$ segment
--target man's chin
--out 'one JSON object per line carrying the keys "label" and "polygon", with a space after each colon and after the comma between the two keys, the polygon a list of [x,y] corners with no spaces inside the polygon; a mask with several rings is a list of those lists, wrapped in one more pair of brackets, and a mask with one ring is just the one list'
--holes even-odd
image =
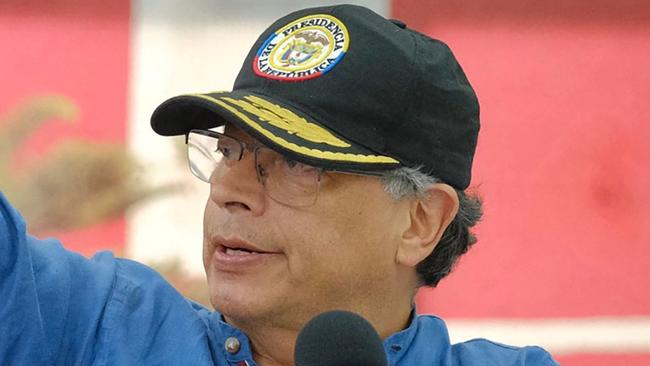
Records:
{"label": "man's chin", "polygon": [[227,318],[236,319],[251,319],[263,316],[270,311],[273,307],[270,303],[268,296],[265,295],[263,288],[253,287],[251,286],[232,284],[225,285],[222,283],[217,286],[210,288],[210,301],[215,310],[223,315]]}

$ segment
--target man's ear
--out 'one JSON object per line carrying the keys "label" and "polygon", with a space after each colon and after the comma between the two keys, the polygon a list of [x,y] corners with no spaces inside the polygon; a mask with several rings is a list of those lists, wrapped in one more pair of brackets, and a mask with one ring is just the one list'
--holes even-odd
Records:
{"label": "man's ear", "polygon": [[459,201],[457,193],[450,185],[438,183],[431,186],[422,197],[413,198],[410,207],[410,224],[402,234],[401,242],[396,255],[396,262],[405,266],[414,267],[431,253],[441,238],[445,230],[455,217],[459,207]]}

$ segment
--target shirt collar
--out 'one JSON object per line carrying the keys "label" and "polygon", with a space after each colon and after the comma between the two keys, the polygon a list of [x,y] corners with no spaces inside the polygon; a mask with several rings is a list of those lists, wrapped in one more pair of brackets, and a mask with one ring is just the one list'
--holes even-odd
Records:
{"label": "shirt collar", "polygon": [[427,359],[440,359],[445,357],[446,352],[449,348],[450,342],[447,328],[444,322],[440,318],[430,315],[418,315],[414,306],[411,315],[411,320],[409,326],[401,331],[393,334],[384,340],[383,344],[385,352],[387,356],[389,365],[395,365],[409,354],[409,362],[415,361],[413,358],[417,359],[421,348],[425,349],[427,354]]}
{"label": "shirt collar", "polygon": [[[383,346],[388,359],[388,365],[395,365],[413,348],[425,347],[428,351],[426,356],[431,359],[444,357],[445,352],[450,346],[449,336],[446,325],[440,318],[429,315],[418,315],[414,306],[411,312],[409,327],[391,335],[383,341]],[[215,311],[210,315],[210,337],[215,345],[220,349],[220,356],[224,357],[231,365],[246,361],[252,362],[252,351],[248,337],[239,329],[225,322],[222,315]],[[228,352],[225,347],[226,341],[234,336],[239,343],[239,351],[234,353]]]}

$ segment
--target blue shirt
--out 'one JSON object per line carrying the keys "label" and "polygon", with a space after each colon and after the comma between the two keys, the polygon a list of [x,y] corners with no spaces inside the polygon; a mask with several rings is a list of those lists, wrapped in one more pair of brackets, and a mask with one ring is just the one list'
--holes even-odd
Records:
{"label": "blue shirt", "polygon": [[[66,250],[55,240],[40,240],[27,235],[24,221],[0,192],[0,365],[190,365],[255,366],[248,338],[243,332],[223,321],[222,316],[186,299],[152,269],[133,261],[115,258],[110,252],[102,252],[90,259]],[[389,365],[445,366],[494,365],[557,365],[547,352],[537,347],[510,347],[482,339],[451,345],[446,326],[442,320],[433,316],[415,316],[408,328],[391,336],[383,342]],[[232,343],[234,337],[239,343],[236,352],[229,352],[225,346],[227,339]]]}

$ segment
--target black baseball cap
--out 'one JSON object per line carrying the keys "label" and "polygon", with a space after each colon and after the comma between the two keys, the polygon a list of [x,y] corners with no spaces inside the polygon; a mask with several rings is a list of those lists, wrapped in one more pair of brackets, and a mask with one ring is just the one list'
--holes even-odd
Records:
{"label": "black baseball cap", "polygon": [[330,170],[357,172],[374,172],[404,167],[419,167],[458,189],[465,189],[469,184],[472,164],[479,128],[479,107],[477,98],[464,73],[448,46],[441,42],[408,28],[400,21],[386,19],[363,6],[341,5],[306,9],[294,12],[276,21],[256,41],[245,60],[231,91],[190,94],[173,97],[157,107],[151,118],[152,128],[161,135],[183,135],[194,129],[211,129],[230,122],[275,150],[297,161]]}

